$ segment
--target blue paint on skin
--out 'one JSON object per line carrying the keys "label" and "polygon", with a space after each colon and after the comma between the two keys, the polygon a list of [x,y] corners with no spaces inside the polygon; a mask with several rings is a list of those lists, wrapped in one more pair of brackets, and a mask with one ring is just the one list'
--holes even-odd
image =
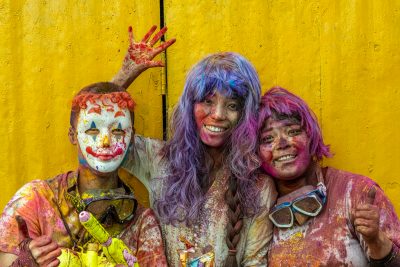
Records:
{"label": "blue paint on skin", "polygon": [[[90,128],[91,129],[96,129],[96,125],[94,121],[92,121]],[[93,142],[94,141],[96,141],[97,135],[92,135]]]}
{"label": "blue paint on skin", "polygon": [[122,127],[120,121],[117,128],[118,129],[120,129],[121,131]]}
{"label": "blue paint on skin", "polygon": [[89,166],[87,162],[83,156],[84,155],[78,155],[78,160],[79,164],[85,166]]}

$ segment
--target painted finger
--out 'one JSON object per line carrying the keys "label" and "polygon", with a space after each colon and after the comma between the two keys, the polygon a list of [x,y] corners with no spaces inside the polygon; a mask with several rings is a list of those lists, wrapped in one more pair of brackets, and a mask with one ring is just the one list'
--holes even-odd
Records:
{"label": "painted finger", "polygon": [[379,215],[377,211],[373,210],[356,210],[354,214],[354,217],[355,219],[360,218],[366,219],[375,220],[379,219]]}
{"label": "painted finger", "polygon": [[153,50],[152,57],[153,58],[160,53],[165,50],[170,46],[175,43],[176,39],[174,38],[172,39],[167,41],[163,43],[159,46]]}
{"label": "painted finger", "polygon": [[51,243],[52,241],[50,237],[46,236],[41,236],[39,237],[34,239],[30,242],[29,247],[30,249],[45,246]]}
{"label": "painted finger", "polygon": [[[58,248],[58,244],[54,242],[52,242],[50,243],[42,246],[32,247],[31,250],[32,256],[37,260],[43,258],[43,257],[47,259],[46,255],[47,255],[55,250],[59,249]],[[31,244],[33,242],[32,240]]]}
{"label": "painted finger", "polygon": [[355,230],[359,233],[365,236],[371,236],[369,235],[373,234],[374,230],[371,229],[371,228],[364,226],[359,226],[355,227]]}
{"label": "painted finger", "polygon": [[57,260],[57,257],[61,255],[61,249],[59,248],[55,248],[57,249],[51,250],[37,259],[36,258],[37,263],[42,264],[48,264]]}
{"label": "painted finger", "polygon": [[133,47],[134,43],[134,37],[133,33],[132,26],[129,26],[128,31],[129,47]]}
{"label": "painted finger", "polygon": [[153,25],[143,38],[141,42],[146,43],[147,43],[151,35],[154,33],[157,28],[157,26],[155,25]]}
{"label": "painted finger", "polygon": [[375,224],[373,220],[370,220],[362,218],[356,218],[354,221],[354,226],[360,226],[373,227]]}
{"label": "painted finger", "polygon": [[369,189],[367,196],[366,203],[369,204],[373,205],[375,200],[376,192],[376,188],[377,187],[373,186]]}
{"label": "painted finger", "polygon": [[163,27],[152,39],[149,44],[151,46],[152,46],[164,35],[167,30],[167,27]]}
{"label": "painted finger", "polygon": [[57,259],[53,260],[52,262],[48,263],[49,264],[45,266],[51,267],[55,267],[59,266],[60,263],[61,262]]}
{"label": "painted finger", "polygon": [[356,208],[356,211],[361,211],[365,210],[363,211],[373,210],[375,206],[376,205],[366,204],[358,204]]}

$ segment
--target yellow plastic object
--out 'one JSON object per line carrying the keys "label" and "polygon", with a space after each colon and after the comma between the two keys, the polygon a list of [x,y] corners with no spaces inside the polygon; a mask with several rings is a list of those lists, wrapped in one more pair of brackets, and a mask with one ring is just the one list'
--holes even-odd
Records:
{"label": "yellow plastic object", "polygon": [[61,255],[58,258],[60,262],[59,267],[84,267],[88,265],[82,264],[80,257],[74,253],[77,253],[69,249],[63,249],[60,251],[62,251]]}
{"label": "yellow plastic object", "polygon": [[[124,256],[124,252],[133,256],[133,252],[129,249],[121,239],[116,238],[112,238],[104,228],[93,215],[89,212],[84,211],[79,214],[80,221],[82,225],[83,225],[90,235],[92,235],[98,242],[102,244],[102,249],[107,258],[108,259],[113,261],[117,264],[124,264],[130,266],[134,266],[134,262],[128,262]],[[139,266],[136,263],[135,266]]]}

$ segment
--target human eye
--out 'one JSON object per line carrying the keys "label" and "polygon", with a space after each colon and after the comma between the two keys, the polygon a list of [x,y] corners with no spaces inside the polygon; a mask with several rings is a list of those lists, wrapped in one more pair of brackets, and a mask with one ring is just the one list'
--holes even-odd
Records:
{"label": "human eye", "polygon": [[95,128],[89,128],[91,129],[87,129],[85,132],[86,134],[91,135],[96,135],[100,133],[99,129]]}
{"label": "human eye", "polygon": [[267,136],[263,136],[261,139],[261,143],[264,144],[271,144],[273,142],[274,138],[272,135],[265,135]]}
{"label": "human eye", "polygon": [[239,104],[235,101],[235,102],[228,103],[228,109],[232,110],[233,111],[238,111],[240,108]]}
{"label": "human eye", "polygon": [[304,130],[300,127],[296,128],[298,127],[294,128],[289,128],[288,133],[289,136],[295,136],[300,135],[303,131]]}
{"label": "human eye", "polygon": [[210,98],[206,98],[202,101],[204,104],[211,105],[213,102],[211,98]]}
{"label": "human eye", "polygon": [[117,136],[121,136],[125,135],[125,131],[121,129],[120,129],[116,128],[118,129],[113,129],[112,132],[112,134]]}

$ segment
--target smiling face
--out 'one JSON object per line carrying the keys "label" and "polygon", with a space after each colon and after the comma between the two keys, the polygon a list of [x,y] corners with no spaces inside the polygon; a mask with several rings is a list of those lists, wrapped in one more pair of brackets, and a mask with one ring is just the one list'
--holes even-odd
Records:
{"label": "smiling face", "polygon": [[306,133],[302,128],[299,122],[294,118],[286,118],[281,120],[277,120],[271,117],[266,122],[261,134],[261,142],[259,152],[262,163],[262,168],[270,175],[274,178],[281,180],[293,180],[303,175],[309,167],[312,160],[309,150],[310,144],[310,140]]}
{"label": "smiling face", "polygon": [[224,145],[228,139],[232,130],[236,125],[240,117],[241,110],[239,100],[235,98],[228,98],[216,91],[213,95],[209,95],[201,102],[195,103],[194,108],[194,115],[199,135],[202,142],[209,147],[218,148]]}
{"label": "smiling face", "polygon": [[80,163],[89,165],[91,169],[101,173],[109,173],[115,171],[120,165],[128,149],[132,135],[132,125],[130,113],[127,108],[120,108],[117,104],[112,102],[108,99],[104,100],[97,100],[92,103],[88,100],[86,109],[81,109],[79,115],[77,123],[77,136],[79,147],[79,159]]}

